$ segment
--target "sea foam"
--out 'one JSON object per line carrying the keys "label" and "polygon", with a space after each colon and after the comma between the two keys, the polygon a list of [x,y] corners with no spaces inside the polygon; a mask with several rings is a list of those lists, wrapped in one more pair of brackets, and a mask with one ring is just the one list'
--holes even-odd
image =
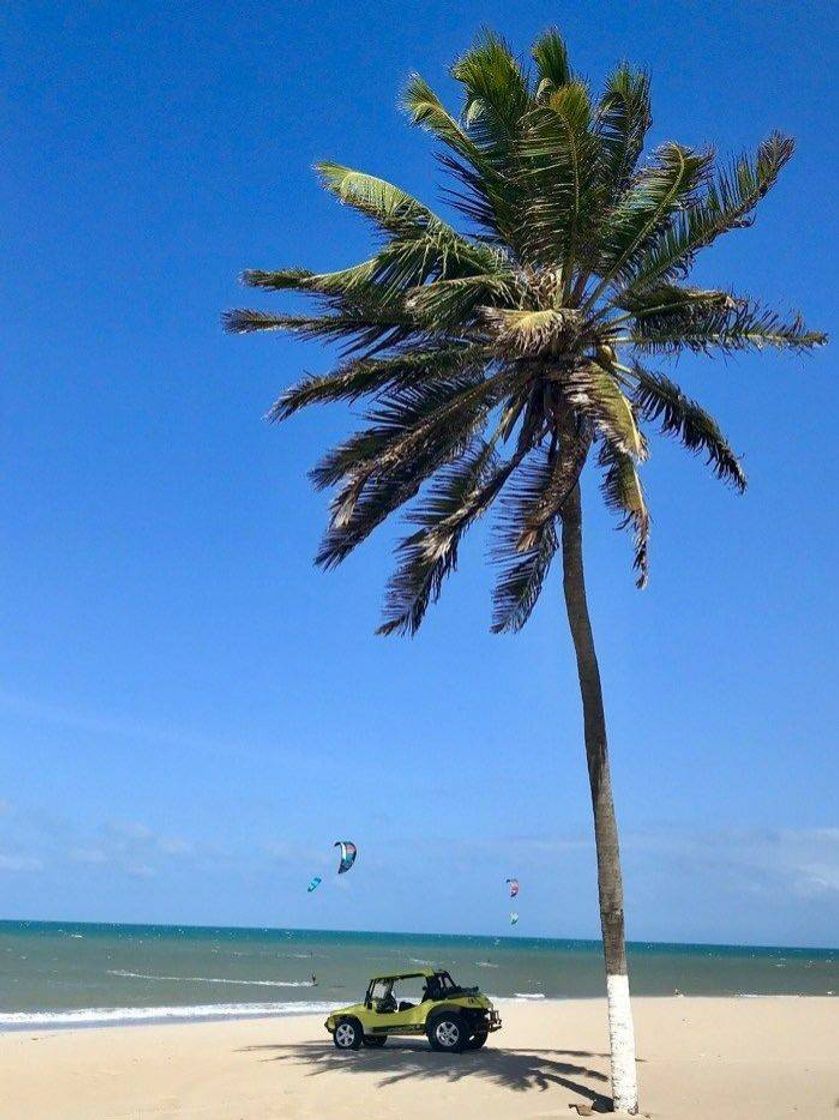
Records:
{"label": "sea foam", "polygon": [[241,979],[193,976],[189,977],[139,973],[127,970],[106,970],[109,975],[128,978],[132,978],[156,981],[201,982],[205,983],[286,988],[309,988],[315,986],[312,981],[294,981]]}
{"label": "sea foam", "polygon": [[329,1013],[337,1005],[324,1001],[277,1002],[180,1006],[89,1008],[59,1011],[0,1012],[0,1029],[10,1028],[94,1026],[110,1024],[221,1019],[234,1019]]}

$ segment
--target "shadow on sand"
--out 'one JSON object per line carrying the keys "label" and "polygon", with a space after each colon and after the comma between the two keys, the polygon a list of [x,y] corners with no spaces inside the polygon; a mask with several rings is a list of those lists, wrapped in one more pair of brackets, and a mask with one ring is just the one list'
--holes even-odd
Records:
{"label": "shadow on sand", "polygon": [[584,1051],[508,1049],[490,1045],[486,1049],[451,1055],[433,1052],[424,1042],[391,1038],[384,1049],[341,1052],[328,1043],[270,1044],[246,1047],[245,1051],[260,1052],[262,1061],[286,1062],[308,1067],[310,1077],[336,1070],[346,1074],[363,1073],[380,1075],[377,1086],[385,1087],[409,1080],[439,1081],[453,1083],[469,1078],[485,1079],[500,1087],[519,1092],[548,1090],[551,1086],[560,1086],[575,1093],[598,1112],[611,1111],[612,1101],[601,1090],[608,1089],[608,1076],[602,1071],[569,1059],[603,1058],[608,1069],[608,1055]]}

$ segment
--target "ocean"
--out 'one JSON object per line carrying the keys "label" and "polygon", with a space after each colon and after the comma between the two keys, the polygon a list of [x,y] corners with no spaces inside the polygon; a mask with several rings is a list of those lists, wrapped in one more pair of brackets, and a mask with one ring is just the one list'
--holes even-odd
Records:
{"label": "ocean", "polygon": [[[320,1012],[360,999],[370,976],[430,965],[446,967],[460,984],[475,985],[497,999],[553,999],[600,996],[604,988],[600,942],[588,941],[329,931],[28,922],[0,922],[0,1029],[243,1017]],[[640,995],[757,995],[768,994],[839,995],[839,950],[632,943],[628,946],[633,993]]]}

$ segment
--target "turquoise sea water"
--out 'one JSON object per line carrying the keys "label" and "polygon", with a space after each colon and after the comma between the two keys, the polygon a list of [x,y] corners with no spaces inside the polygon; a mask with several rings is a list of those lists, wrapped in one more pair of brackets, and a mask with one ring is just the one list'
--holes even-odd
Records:
{"label": "turquoise sea water", "polygon": [[[604,991],[600,942],[540,939],[256,929],[26,922],[0,922],[0,1029],[174,1019],[236,1017],[322,1011],[359,999],[370,976],[429,964],[446,967],[461,984],[476,984],[496,998],[536,999],[599,996]],[[839,994],[839,950],[636,943],[629,946],[633,992],[648,995],[672,995],[676,989],[687,995]]]}

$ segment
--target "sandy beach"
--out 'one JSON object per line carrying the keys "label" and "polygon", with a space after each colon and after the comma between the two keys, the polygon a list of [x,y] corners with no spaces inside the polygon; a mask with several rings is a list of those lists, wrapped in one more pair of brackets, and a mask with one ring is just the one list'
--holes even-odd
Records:
{"label": "sandy beach", "polygon": [[[339,1054],[322,1028],[322,1015],[230,1022],[11,1033],[0,1035],[1,1120],[120,1120],[182,1118],[245,1120],[324,1118],[343,1120],[374,1114],[378,1120],[450,1120],[454,1116],[496,1120],[576,1116],[573,1103],[607,1109],[609,1088],[604,1006],[593,1000],[500,1003],[505,1025],[482,1052],[451,1056],[432,1053],[424,1042],[392,1038],[384,1050]],[[772,1120],[791,1117],[835,1118],[839,1113],[839,999],[810,997],[735,999],[673,997],[635,1000],[643,1113],[664,1120]]]}

